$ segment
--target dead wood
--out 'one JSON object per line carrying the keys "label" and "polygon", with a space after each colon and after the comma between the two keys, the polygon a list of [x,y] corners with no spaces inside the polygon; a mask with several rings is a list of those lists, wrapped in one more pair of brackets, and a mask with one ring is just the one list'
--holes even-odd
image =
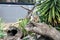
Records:
{"label": "dead wood", "polygon": [[28,31],[31,31],[41,35],[47,36],[53,39],[54,40],[60,40],[60,32],[58,31],[54,28],[50,26],[48,26],[48,25],[44,23],[40,23],[30,22],[26,27],[27,32]]}

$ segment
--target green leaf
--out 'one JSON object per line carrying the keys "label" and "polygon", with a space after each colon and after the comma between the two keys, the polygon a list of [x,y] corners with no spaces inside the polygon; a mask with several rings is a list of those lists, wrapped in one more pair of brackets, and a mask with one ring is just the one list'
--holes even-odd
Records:
{"label": "green leaf", "polygon": [[57,1],[58,0],[54,0],[55,6]]}
{"label": "green leaf", "polygon": [[52,10],[52,16],[54,20],[55,18],[55,7],[53,5]]}
{"label": "green leaf", "polygon": [[48,10],[49,10],[50,3],[46,4],[46,5],[40,12],[40,16],[43,16],[47,11]]}
{"label": "green leaf", "polygon": [[36,11],[42,10],[45,6],[49,4],[49,1],[45,1],[47,2],[43,3],[35,8],[39,9]]}
{"label": "green leaf", "polygon": [[52,15],[51,17],[52,14],[50,9],[49,13],[48,22],[52,23]]}
{"label": "green leaf", "polygon": [[29,21],[30,20],[26,18],[18,21],[22,21],[20,22],[19,23],[19,27],[20,27],[22,31],[24,36],[28,33],[25,29],[25,27]]}

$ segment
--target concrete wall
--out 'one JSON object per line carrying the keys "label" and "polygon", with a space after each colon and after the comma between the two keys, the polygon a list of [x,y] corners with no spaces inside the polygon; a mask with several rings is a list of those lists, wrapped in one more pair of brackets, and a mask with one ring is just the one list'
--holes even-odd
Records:
{"label": "concrete wall", "polygon": [[4,21],[9,23],[10,22],[15,22],[20,18],[24,18],[27,14],[28,11],[20,7],[21,6],[23,6],[30,9],[34,6],[32,5],[10,5],[4,4],[0,4],[0,18],[1,16]]}

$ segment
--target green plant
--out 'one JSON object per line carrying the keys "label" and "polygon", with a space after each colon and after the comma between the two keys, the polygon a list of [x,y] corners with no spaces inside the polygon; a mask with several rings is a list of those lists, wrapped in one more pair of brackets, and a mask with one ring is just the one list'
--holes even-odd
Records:
{"label": "green plant", "polygon": [[3,22],[1,17],[0,20],[0,38],[3,38],[5,35],[3,29]]}
{"label": "green plant", "polygon": [[27,30],[26,32],[25,27],[29,21],[29,19],[25,18],[23,19],[19,19],[19,27],[20,27],[22,31],[24,36],[27,34]]}
{"label": "green plant", "polygon": [[[60,0],[41,0],[37,1],[39,2],[36,6],[37,9],[36,12],[39,12],[39,16],[42,22],[46,22],[47,24],[51,24],[53,26],[60,26]],[[43,1],[43,2],[42,3],[42,1]]]}

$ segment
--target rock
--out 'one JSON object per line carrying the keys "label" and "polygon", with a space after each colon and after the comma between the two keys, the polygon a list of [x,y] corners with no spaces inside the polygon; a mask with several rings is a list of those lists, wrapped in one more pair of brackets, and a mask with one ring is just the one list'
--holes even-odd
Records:
{"label": "rock", "polygon": [[7,35],[4,40],[22,40],[20,39],[22,35],[22,31],[18,28],[14,26],[10,26],[7,30]]}

